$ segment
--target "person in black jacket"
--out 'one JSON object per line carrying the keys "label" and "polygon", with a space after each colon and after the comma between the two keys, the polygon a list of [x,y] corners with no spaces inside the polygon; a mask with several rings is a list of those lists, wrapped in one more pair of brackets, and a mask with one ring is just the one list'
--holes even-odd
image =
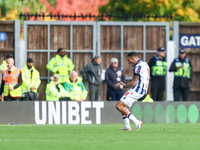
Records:
{"label": "person in black jacket", "polygon": [[119,89],[116,89],[115,85],[120,82],[126,83],[125,82],[125,76],[122,70],[118,66],[118,60],[117,58],[113,58],[109,61],[111,62],[110,66],[106,69],[105,79],[107,86],[107,97],[106,99],[110,101],[119,101],[122,96],[123,96],[123,88]]}
{"label": "person in black jacket", "polygon": [[165,90],[165,80],[166,72],[167,62],[165,60],[165,49],[163,47],[159,47],[157,50],[157,54],[153,56],[150,60],[148,64],[150,68],[150,73],[151,85],[151,89],[152,99],[155,101],[162,101],[163,97],[163,94]]}
{"label": "person in black jacket", "polygon": [[101,65],[102,59],[101,55],[96,55],[92,60],[90,63],[88,63],[85,67],[81,69],[80,74],[82,75],[83,79],[84,80],[89,82],[89,90],[90,100],[93,101],[99,101],[99,98],[101,90],[101,85],[102,81],[101,77],[102,71],[102,67]]}
{"label": "person in black jacket", "polygon": [[189,84],[191,83],[193,75],[192,65],[190,60],[186,57],[186,53],[184,49],[180,49],[179,53],[179,57],[177,58],[175,58],[170,67],[169,72],[174,72],[174,81],[173,86],[174,92],[173,90],[174,97],[174,101],[180,101],[180,94],[182,95],[182,99],[183,101],[187,101],[189,97],[189,92],[190,86]]}

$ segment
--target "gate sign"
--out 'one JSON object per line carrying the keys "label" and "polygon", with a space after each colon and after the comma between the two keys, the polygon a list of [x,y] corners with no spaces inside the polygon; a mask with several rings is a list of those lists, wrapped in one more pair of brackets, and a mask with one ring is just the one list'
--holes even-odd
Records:
{"label": "gate sign", "polygon": [[0,32],[0,41],[5,41],[7,37],[7,34],[4,32]]}
{"label": "gate sign", "polygon": [[200,34],[181,34],[179,35],[179,39],[180,47],[183,48],[200,48]]}

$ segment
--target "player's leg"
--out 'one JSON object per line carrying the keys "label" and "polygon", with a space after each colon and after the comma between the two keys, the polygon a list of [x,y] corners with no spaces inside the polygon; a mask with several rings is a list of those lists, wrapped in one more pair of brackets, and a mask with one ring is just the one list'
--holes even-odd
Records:
{"label": "player's leg", "polygon": [[131,130],[130,126],[130,122],[128,116],[127,118],[127,113],[128,115],[129,111],[125,106],[125,104],[121,101],[119,101],[116,106],[116,109],[122,113],[123,120],[125,124],[125,127],[121,130]]}
{"label": "player's leg", "polygon": [[137,130],[140,130],[141,126],[142,126],[143,122],[138,120],[137,119],[125,106],[127,106],[131,107],[133,103],[145,95],[142,95],[136,92],[132,89],[132,88],[128,90],[120,100],[118,104],[122,103],[121,105],[121,109],[119,105],[118,107],[119,112],[121,110],[123,114],[127,116],[127,118],[128,118],[132,121],[133,121],[135,125]]}
{"label": "player's leg", "polygon": [[[125,127],[121,130],[131,130],[129,118],[124,114],[122,114],[122,117],[125,124]],[[116,99],[117,101],[120,100],[123,95],[123,90],[119,90],[117,91],[116,92]]]}
{"label": "player's leg", "polygon": [[125,127],[121,130],[131,130],[130,123],[129,119],[126,115],[122,114],[123,120],[125,124]]}
{"label": "player's leg", "polygon": [[137,129],[139,131],[143,123],[144,122],[140,121],[130,112],[127,117],[132,121],[133,121],[136,127],[136,131]]}
{"label": "player's leg", "polygon": [[118,111],[119,111],[129,119],[134,122],[135,125],[137,130],[141,130],[140,129],[142,125],[144,123],[138,120],[137,119],[125,106],[124,102],[121,101],[121,100],[117,103],[116,108]]}
{"label": "player's leg", "polygon": [[125,107],[125,104],[121,101],[119,101],[116,105],[116,109],[122,113],[124,115],[129,116],[127,115],[131,112]]}

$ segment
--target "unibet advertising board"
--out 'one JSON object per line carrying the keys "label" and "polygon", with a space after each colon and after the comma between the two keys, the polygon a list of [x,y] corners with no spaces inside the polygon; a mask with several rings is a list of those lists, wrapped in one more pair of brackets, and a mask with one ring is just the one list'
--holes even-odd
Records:
{"label": "unibet advertising board", "polygon": [[[63,101],[59,102],[48,102],[44,101],[40,102],[22,102],[0,102],[0,124],[8,124],[14,122],[21,124],[94,124],[117,123],[123,123],[122,117],[120,112],[115,108],[117,102],[90,101],[80,102],[71,101],[67,102]],[[131,108],[127,107],[135,116],[137,119],[141,120],[145,123],[200,123],[199,114],[200,102],[155,102],[151,103],[135,102]]]}

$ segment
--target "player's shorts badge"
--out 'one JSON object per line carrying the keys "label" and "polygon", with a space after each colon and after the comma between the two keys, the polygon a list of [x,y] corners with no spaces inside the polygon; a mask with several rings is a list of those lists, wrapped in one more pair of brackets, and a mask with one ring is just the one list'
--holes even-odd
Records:
{"label": "player's shorts badge", "polygon": [[126,96],[130,93],[128,92],[124,95]]}

